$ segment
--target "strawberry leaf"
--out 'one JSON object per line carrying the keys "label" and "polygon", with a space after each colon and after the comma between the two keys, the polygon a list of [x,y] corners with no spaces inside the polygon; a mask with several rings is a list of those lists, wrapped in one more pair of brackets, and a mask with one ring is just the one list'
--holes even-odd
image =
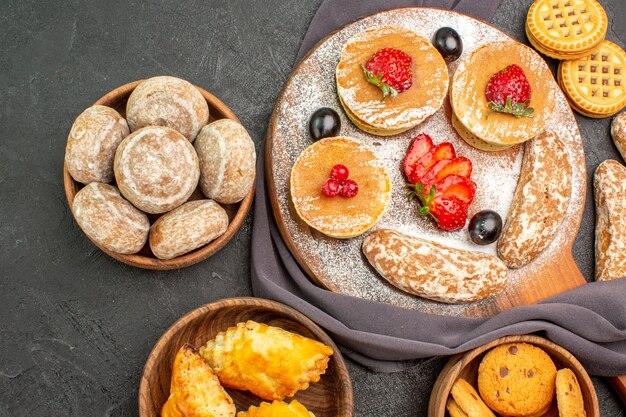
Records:
{"label": "strawberry leaf", "polygon": [[423,216],[429,215],[430,213],[430,211],[428,207],[426,206],[424,206],[419,208],[418,213]]}
{"label": "strawberry leaf", "polygon": [[492,111],[503,113],[510,114],[518,118],[525,117],[530,117],[534,111],[533,107],[529,107],[530,102],[528,101],[521,103],[512,103],[511,99],[507,98],[504,105],[493,102],[489,102],[488,104]]}
{"label": "strawberry leaf", "polygon": [[415,191],[418,196],[423,196],[425,191],[423,184],[420,182],[419,182],[414,185]]}
{"label": "strawberry leaf", "polygon": [[382,73],[374,76],[372,72],[367,69],[364,65],[361,65],[366,79],[369,83],[374,85],[380,88],[383,94],[381,101],[383,101],[387,96],[391,95],[392,98],[397,98],[398,93],[395,89],[381,80],[383,75]]}

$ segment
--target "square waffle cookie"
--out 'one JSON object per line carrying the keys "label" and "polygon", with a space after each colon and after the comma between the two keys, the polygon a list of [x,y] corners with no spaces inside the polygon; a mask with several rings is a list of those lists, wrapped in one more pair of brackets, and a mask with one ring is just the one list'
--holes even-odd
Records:
{"label": "square waffle cookie", "polygon": [[626,104],[626,53],[617,45],[609,41],[603,41],[599,48],[588,56],[577,60],[562,61],[559,66],[558,73],[558,81],[572,108],[583,115],[594,118],[602,118],[610,116],[621,110]]}
{"label": "square waffle cookie", "polygon": [[531,6],[528,13],[526,23],[526,33],[530,43],[541,53],[550,57],[562,60],[578,59],[588,55],[597,48],[604,39],[607,31],[608,21],[606,13],[600,4],[595,0],[536,0]]}

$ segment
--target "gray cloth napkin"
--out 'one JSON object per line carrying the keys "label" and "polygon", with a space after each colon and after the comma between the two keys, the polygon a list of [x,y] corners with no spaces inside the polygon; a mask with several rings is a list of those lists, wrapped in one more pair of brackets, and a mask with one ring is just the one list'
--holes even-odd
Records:
{"label": "gray cloth napkin", "polygon": [[[600,283],[591,283],[533,305],[512,308],[492,318],[470,318],[437,316],[331,292],[315,286],[305,275],[285,245],[276,226],[266,192],[263,157],[257,167],[256,195],[252,236],[252,255],[251,278],[254,295],[279,301],[300,311],[326,330],[347,356],[370,369],[383,372],[396,372],[412,367],[421,359],[464,352],[502,336],[538,333],[571,351],[593,375],[612,376],[626,374],[626,278]],[[422,5],[451,8],[489,21],[500,0],[446,0],[436,1],[378,0],[374,1],[326,0],[315,15],[303,43],[298,60],[319,40],[331,32],[363,16],[394,7]]]}
{"label": "gray cloth napkin", "polygon": [[323,38],[333,32],[362,17],[393,8],[419,6],[452,9],[458,12],[470,15],[476,18],[487,21],[491,19],[501,0],[368,0],[325,0],[321,5],[313,18],[300,48],[296,61],[298,61],[316,44]]}

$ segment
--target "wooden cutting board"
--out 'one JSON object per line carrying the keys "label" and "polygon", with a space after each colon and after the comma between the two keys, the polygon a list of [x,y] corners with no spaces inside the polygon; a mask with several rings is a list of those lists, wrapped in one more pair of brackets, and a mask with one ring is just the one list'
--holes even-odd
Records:
{"label": "wooden cutting board", "polygon": [[[369,144],[385,162],[392,177],[394,190],[391,203],[385,215],[375,227],[390,227],[418,236],[461,247],[467,246],[467,234],[442,236],[445,232],[434,231],[433,225],[419,218],[404,196],[404,178],[401,171],[401,162],[412,138],[421,132],[433,133],[436,142],[453,141],[458,154],[468,156],[474,163],[474,173],[479,172],[478,186],[488,190],[481,199],[478,192],[474,205],[474,212],[487,208],[498,209],[502,216],[508,211],[518,176],[523,148],[519,147],[494,154],[487,154],[468,147],[450,125],[450,104],[446,101],[442,109],[413,130],[390,138],[372,136],[357,129],[346,117],[337,98],[335,83],[335,69],[343,46],[350,37],[365,29],[378,26],[395,25],[408,27],[429,40],[441,25],[456,28],[463,39],[464,49],[462,58],[486,43],[510,39],[507,35],[489,24],[451,11],[416,7],[391,10],[361,19],[326,37],[315,46],[296,67],[286,82],[273,111],[268,130],[266,146],[266,175],[271,204],[280,233],[297,262],[314,283],[330,290],[429,313],[472,317],[491,316],[514,306],[530,304],[587,283],[572,257],[572,245],[579,229],[585,200],[586,170],[582,141],[575,118],[555,80],[548,80],[556,92],[555,110],[546,128],[555,131],[566,143],[573,169],[571,202],[565,219],[552,244],[530,265],[510,272],[509,283],[505,291],[497,296],[477,303],[446,305],[406,294],[387,284],[369,265],[360,250],[363,236],[347,240],[338,240],[327,237],[312,229],[299,219],[290,200],[289,177],[295,158],[312,142],[307,130],[308,119],[317,108],[327,106],[335,109],[340,115],[342,124],[341,135],[354,137]],[[626,376],[610,379],[622,399],[626,401]],[[455,72],[457,62],[448,65],[450,76]]]}
{"label": "wooden cutting board", "polygon": [[[302,268],[315,283],[330,290],[430,313],[445,315],[490,316],[514,306],[529,304],[586,283],[571,255],[571,248],[580,224],[584,202],[586,174],[583,148],[579,131],[574,117],[554,78],[546,81],[556,93],[555,108],[546,128],[555,131],[566,144],[573,170],[571,202],[564,222],[552,244],[530,265],[510,272],[509,282],[505,290],[497,296],[475,303],[449,305],[423,299],[403,292],[390,285],[377,274],[361,253],[362,236],[346,240],[331,239],[308,227],[296,214],[289,196],[289,176],[296,157],[312,143],[307,130],[308,119],[317,108],[327,106],[336,109],[342,120],[341,135],[357,138],[368,144],[385,163],[392,179],[393,194],[386,212],[375,228],[389,228],[452,246],[495,254],[495,244],[484,248],[470,242],[466,228],[452,233],[438,230],[428,219],[418,217],[416,204],[407,202],[401,164],[412,138],[422,132],[430,134],[435,142],[452,141],[459,155],[470,157],[474,165],[472,177],[478,186],[475,200],[470,210],[494,209],[505,217],[510,206],[521,166],[523,145],[502,152],[488,153],[471,148],[456,133],[450,123],[451,110],[447,100],[439,111],[413,130],[393,137],[378,137],[361,132],[346,117],[338,101],[335,84],[335,69],[343,46],[350,37],[365,29],[378,26],[397,25],[410,28],[429,40],[440,26],[450,26],[457,29],[463,39],[464,47],[463,59],[475,49],[490,42],[510,39],[507,35],[492,26],[464,15],[444,10],[421,8],[403,8],[384,12],[360,20],[323,39],[297,66],[287,81],[274,109],[268,132],[266,151],[266,173],[272,206],[279,229],[288,247]],[[456,68],[458,60],[448,66],[451,77]]]}

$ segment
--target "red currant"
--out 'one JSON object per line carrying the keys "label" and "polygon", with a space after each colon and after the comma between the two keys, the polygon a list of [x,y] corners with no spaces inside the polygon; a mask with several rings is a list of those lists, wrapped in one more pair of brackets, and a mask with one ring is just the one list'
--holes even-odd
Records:
{"label": "red currant", "polygon": [[358,185],[355,181],[351,179],[347,179],[341,184],[340,191],[341,196],[347,198],[351,198],[357,195],[358,191]]}
{"label": "red currant", "polygon": [[328,197],[334,197],[338,195],[341,191],[341,185],[339,181],[335,179],[331,178],[324,183],[322,187],[322,194]]}
{"label": "red currant", "polygon": [[333,167],[330,174],[330,178],[335,179],[341,181],[345,180],[349,177],[349,173],[348,169],[345,165],[339,164],[337,164],[333,166]]}

